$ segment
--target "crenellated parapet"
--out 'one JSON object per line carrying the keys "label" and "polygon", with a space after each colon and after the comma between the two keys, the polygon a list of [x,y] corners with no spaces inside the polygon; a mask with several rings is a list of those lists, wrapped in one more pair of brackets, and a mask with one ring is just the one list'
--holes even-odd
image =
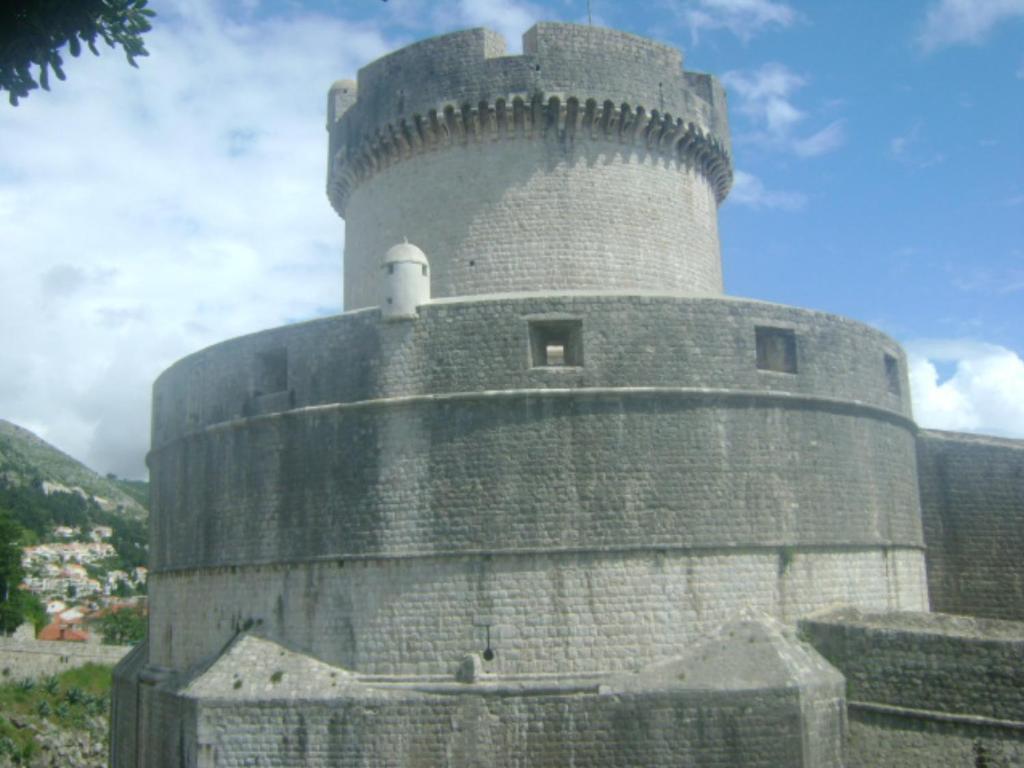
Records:
{"label": "crenellated parapet", "polygon": [[471,104],[452,103],[388,123],[359,138],[355,146],[340,145],[335,148],[330,174],[329,197],[337,212],[344,217],[349,194],[356,185],[379,171],[416,154],[459,145],[518,139],[541,139],[569,146],[578,141],[601,141],[626,145],[699,170],[712,184],[717,202],[722,202],[730,189],[733,176],[729,153],[723,142],[700,124],[644,107],[591,98],[545,96],[539,91],[527,98],[516,96]]}
{"label": "crenellated parapet", "polygon": [[682,70],[682,56],[678,49],[618,31],[576,25],[547,23],[535,25],[524,36],[524,55],[505,56],[505,40],[490,30],[473,29],[426,40],[381,58],[360,70],[358,83],[340,82],[332,89],[327,123],[331,133],[329,195],[336,210],[344,217],[348,195],[354,185],[380,169],[419,152],[472,142],[518,138],[541,138],[571,144],[577,140],[607,141],[639,147],[685,164],[697,165],[711,180],[719,203],[727,195],[732,177],[724,93],[714,77]]}

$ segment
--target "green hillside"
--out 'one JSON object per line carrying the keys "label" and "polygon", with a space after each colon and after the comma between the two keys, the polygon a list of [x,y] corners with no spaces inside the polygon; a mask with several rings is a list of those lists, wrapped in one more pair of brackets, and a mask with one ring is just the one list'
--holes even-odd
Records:
{"label": "green hillside", "polygon": [[[147,565],[147,511],[144,502],[148,495],[148,484],[99,475],[23,428],[0,420],[0,632],[9,633],[27,619],[38,625],[45,621],[44,602],[51,599],[79,600],[93,609],[118,599],[145,593],[145,577],[135,570]],[[62,558],[70,552],[84,568],[84,573],[56,573],[51,569],[53,557]],[[24,589],[13,589],[23,583]]]}
{"label": "green hillside", "polygon": [[140,520],[147,518],[146,500],[148,496],[148,483],[101,476],[24,428],[0,419],[0,481],[12,486],[35,485],[44,482],[61,486],[72,491],[77,488],[107,510]]}

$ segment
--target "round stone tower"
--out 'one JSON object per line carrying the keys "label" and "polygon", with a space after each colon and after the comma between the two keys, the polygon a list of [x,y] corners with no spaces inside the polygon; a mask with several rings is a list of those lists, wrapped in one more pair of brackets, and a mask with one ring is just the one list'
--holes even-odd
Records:
{"label": "round stone tower", "polygon": [[482,28],[426,40],[381,58],[360,70],[357,86],[346,80],[332,87],[329,103],[330,158],[329,197],[346,222],[345,307],[351,309],[380,304],[373,282],[374,259],[405,236],[425,250],[435,267],[431,290],[439,297],[533,290],[651,290],[717,295],[722,289],[716,209],[728,192],[732,179],[724,92],[714,77],[684,71],[679,50],[622,32],[560,24],[537,24],[523,38],[523,56],[506,56],[504,39]]}
{"label": "round stone tower", "polygon": [[[601,764],[667,765],[706,760],[728,737],[743,743],[714,764],[839,766],[843,690],[822,662],[804,661],[784,627],[810,612],[839,603],[874,610],[927,609],[914,436],[903,353],[894,341],[869,327],[827,314],[723,296],[716,216],[732,177],[723,90],[712,76],[683,71],[677,50],[624,33],[564,24],[539,24],[525,35],[523,55],[507,56],[496,34],[478,29],[427,40],[384,57],[330,90],[328,196],[346,221],[345,314],[231,340],[182,359],[161,376],[154,389],[149,642],[122,671],[121,721],[136,724],[136,741],[119,737],[126,754],[145,743],[145,712],[180,712],[183,742],[241,761],[253,756],[245,728],[259,729],[286,669],[304,669],[311,686],[293,694],[325,705],[334,725],[275,725],[286,743],[320,744],[332,765],[407,764],[414,754],[434,755],[425,764],[510,764],[518,749],[530,765]],[[619,677],[671,660],[750,610],[768,618],[769,629],[731,630],[718,643],[725,657],[767,654],[754,677],[716,691],[653,671],[624,683]],[[182,700],[260,704],[202,721]],[[250,689],[256,658],[281,668]],[[335,730],[352,733],[366,751],[349,753]],[[290,764],[277,740],[269,764]],[[797,730],[782,739],[776,716]]]}

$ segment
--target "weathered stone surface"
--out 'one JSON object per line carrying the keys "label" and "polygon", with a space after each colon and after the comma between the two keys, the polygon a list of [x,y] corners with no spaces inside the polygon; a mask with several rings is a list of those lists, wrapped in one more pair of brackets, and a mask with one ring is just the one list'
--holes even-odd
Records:
{"label": "weathered stone surface", "polygon": [[[809,647],[796,640],[794,633],[765,618],[751,618],[727,624],[687,655],[633,674],[608,677],[549,676],[508,678],[479,673],[468,678],[386,678],[358,676],[245,632],[230,643],[217,659],[174,693],[169,686],[157,686],[165,706],[184,714],[179,733],[188,734],[165,758],[167,766],[194,756],[224,767],[263,764],[290,766],[423,765],[598,765],[815,766],[837,768],[842,765],[843,717],[843,678]],[[716,685],[709,669],[729,679]]]}

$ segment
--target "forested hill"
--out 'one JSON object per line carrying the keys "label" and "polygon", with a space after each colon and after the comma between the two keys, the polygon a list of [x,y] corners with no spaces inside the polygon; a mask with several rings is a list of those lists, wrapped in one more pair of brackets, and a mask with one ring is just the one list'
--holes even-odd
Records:
{"label": "forested hill", "polygon": [[108,476],[101,476],[24,428],[0,419],[0,485],[9,489],[20,488],[33,488],[51,492],[56,490],[79,495],[92,502],[104,511],[141,521],[147,519],[148,483],[141,481],[130,481]]}

